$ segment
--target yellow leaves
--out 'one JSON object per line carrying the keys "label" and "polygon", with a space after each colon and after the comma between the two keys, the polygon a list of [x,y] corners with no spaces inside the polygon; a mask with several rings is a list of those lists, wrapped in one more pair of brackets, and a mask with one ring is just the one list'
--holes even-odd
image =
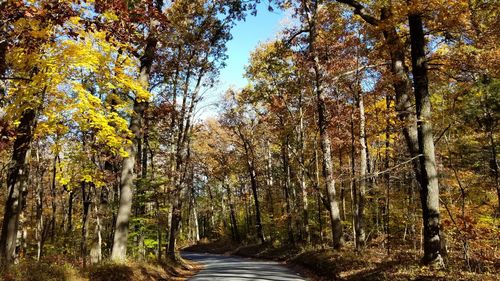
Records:
{"label": "yellow leaves", "polygon": [[78,102],[75,107],[76,111],[73,115],[73,119],[78,123],[82,131],[92,131],[95,135],[95,139],[96,143],[105,145],[109,149],[115,154],[125,156],[126,154],[122,147],[130,142],[128,139],[130,138],[131,134],[128,129],[126,120],[120,116],[117,112],[108,112],[101,100],[90,93],[80,84],[74,83],[74,89],[78,94]]}
{"label": "yellow leaves", "polygon": [[87,183],[93,182],[92,176],[90,175],[83,175],[81,180],[85,182],[89,182]]}
{"label": "yellow leaves", "polygon": [[47,25],[43,26],[39,20],[33,18],[23,17],[13,23],[16,32],[20,33],[28,34],[34,38],[46,38],[52,33],[53,27],[52,25]]}
{"label": "yellow leaves", "polygon": [[74,16],[69,18],[69,22],[74,25],[78,25],[81,19],[79,16]]}
{"label": "yellow leaves", "polygon": [[119,69],[117,69],[117,74],[115,78],[116,80],[117,85],[124,89],[127,89],[135,93],[137,98],[139,102],[148,101],[150,97],[150,94],[137,79],[132,79],[127,75]]}
{"label": "yellow leaves", "polygon": [[[23,110],[29,107],[39,108],[43,96],[44,106],[40,113],[41,119],[36,134],[40,136],[44,136],[68,132],[61,128],[72,122],[76,123],[81,131],[92,131],[96,136],[96,142],[111,150],[115,155],[128,156],[122,147],[128,143],[130,138],[127,121],[114,110],[123,110],[131,107],[131,101],[124,101],[116,93],[125,94],[133,91],[140,100],[148,100],[150,95],[143,85],[137,79],[138,75],[139,63],[137,59],[119,50],[120,44],[110,39],[104,31],[89,31],[80,26],[80,17],[76,16],[70,18],[66,24],[79,36],[62,36],[57,40],[46,44],[34,50],[28,50],[18,47],[13,47],[7,57],[15,76],[30,77],[29,81],[22,80],[10,82],[7,94],[13,102],[12,106],[8,108],[7,115],[13,120],[17,120]],[[38,28],[39,23],[35,20],[24,19],[15,24],[22,29],[30,29],[33,36],[46,36],[50,30],[50,26],[44,29]],[[106,95],[112,95],[112,100],[107,103]],[[33,74],[33,69],[37,69],[37,73]]]}
{"label": "yellow leaves", "polygon": [[110,11],[107,11],[102,14],[102,16],[106,19],[112,21],[116,21],[118,20],[118,16],[114,13]]}
{"label": "yellow leaves", "polygon": [[126,151],[125,151],[123,147],[120,147],[119,151],[118,152],[119,155],[123,158],[125,158],[129,156],[129,153]]}
{"label": "yellow leaves", "polygon": [[38,30],[33,30],[29,32],[32,37],[37,38],[45,38],[50,34],[50,30],[46,29],[40,29]]}
{"label": "yellow leaves", "polygon": [[96,71],[100,65],[99,55],[91,49],[89,42],[82,43],[69,40],[67,40],[62,43],[64,49],[60,56],[60,61],[64,66],[69,66],[74,69],[77,68],[81,68],[86,69],[90,71]]}
{"label": "yellow leaves", "polygon": [[65,177],[61,175],[58,174],[56,177],[56,179],[59,183],[59,184],[63,186],[68,185],[69,181],[70,183],[71,178],[67,177]]}

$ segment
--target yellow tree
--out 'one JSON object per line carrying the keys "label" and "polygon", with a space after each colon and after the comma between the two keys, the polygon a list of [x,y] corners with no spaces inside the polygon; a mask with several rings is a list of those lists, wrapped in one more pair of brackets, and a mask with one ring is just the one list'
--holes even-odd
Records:
{"label": "yellow tree", "polygon": [[[8,192],[0,241],[0,254],[3,265],[9,265],[16,257],[15,248],[17,231],[22,198],[23,183],[27,175],[25,160],[38,123],[42,125],[39,129],[40,133],[50,133],[51,119],[58,117],[62,112],[74,112],[74,121],[95,129],[98,141],[110,146],[116,152],[125,156],[126,152],[121,149],[122,141],[121,137],[128,134],[125,122],[117,112],[110,111],[110,107],[105,105],[103,100],[92,94],[85,83],[85,76],[94,75],[96,79],[96,87],[102,92],[99,96],[104,97],[107,93],[115,91],[124,93],[135,92],[140,97],[147,97],[148,93],[136,79],[138,60],[121,51],[119,43],[110,39],[106,32],[98,32],[93,24],[85,28],[82,17],[86,10],[85,6],[71,6],[72,1],[61,3],[56,9],[54,1],[37,1],[37,3],[17,4],[19,9],[24,12],[23,16],[9,23],[10,37],[16,37],[20,39],[8,47],[6,53],[6,72],[12,79],[7,79],[5,95],[9,103],[5,109],[6,119],[11,120],[16,132],[8,177]],[[51,14],[46,13],[52,7]]]}

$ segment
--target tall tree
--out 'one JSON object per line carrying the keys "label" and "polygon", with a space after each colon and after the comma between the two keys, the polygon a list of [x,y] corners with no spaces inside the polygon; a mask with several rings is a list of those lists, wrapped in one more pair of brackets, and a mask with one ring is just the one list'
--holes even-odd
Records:
{"label": "tall tree", "polygon": [[425,47],[426,43],[425,38],[421,7],[422,3],[418,1],[409,1],[410,7],[408,19],[409,19],[411,50],[412,71],[416,104],[418,142],[420,166],[420,195],[423,214],[424,234],[424,252],[423,263],[432,263],[436,262],[443,263],[441,252],[440,221],[439,196],[439,191],[438,176],[435,157],[433,133],[432,132],[431,105],[428,81],[428,72],[426,52]]}

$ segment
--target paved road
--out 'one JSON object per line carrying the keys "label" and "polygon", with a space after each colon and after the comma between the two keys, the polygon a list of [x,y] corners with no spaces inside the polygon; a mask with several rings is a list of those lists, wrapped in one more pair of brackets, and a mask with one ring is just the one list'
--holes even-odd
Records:
{"label": "paved road", "polygon": [[182,256],[186,259],[197,261],[203,264],[204,268],[199,273],[192,277],[189,281],[214,281],[218,280],[231,281],[305,281],[305,279],[296,273],[274,261],[266,261],[229,256],[217,255],[211,254],[183,252]]}

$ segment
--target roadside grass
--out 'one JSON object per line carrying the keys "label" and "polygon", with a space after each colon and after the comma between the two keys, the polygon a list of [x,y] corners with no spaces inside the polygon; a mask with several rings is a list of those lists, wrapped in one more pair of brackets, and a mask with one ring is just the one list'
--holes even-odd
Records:
{"label": "roadside grass", "polygon": [[124,261],[123,263],[105,262],[83,268],[78,262],[73,263],[60,259],[57,263],[48,258],[39,262],[32,260],[22,262],[9,268],[9,270],[0,273],[0,280],[7,281],[165,281],[169,280],[176,281],[180,281],[185,280],[193,275],[202,268],[196,263],[191,261],[181,260],[176,262],[167,260],[160,262],[150,262]]}

